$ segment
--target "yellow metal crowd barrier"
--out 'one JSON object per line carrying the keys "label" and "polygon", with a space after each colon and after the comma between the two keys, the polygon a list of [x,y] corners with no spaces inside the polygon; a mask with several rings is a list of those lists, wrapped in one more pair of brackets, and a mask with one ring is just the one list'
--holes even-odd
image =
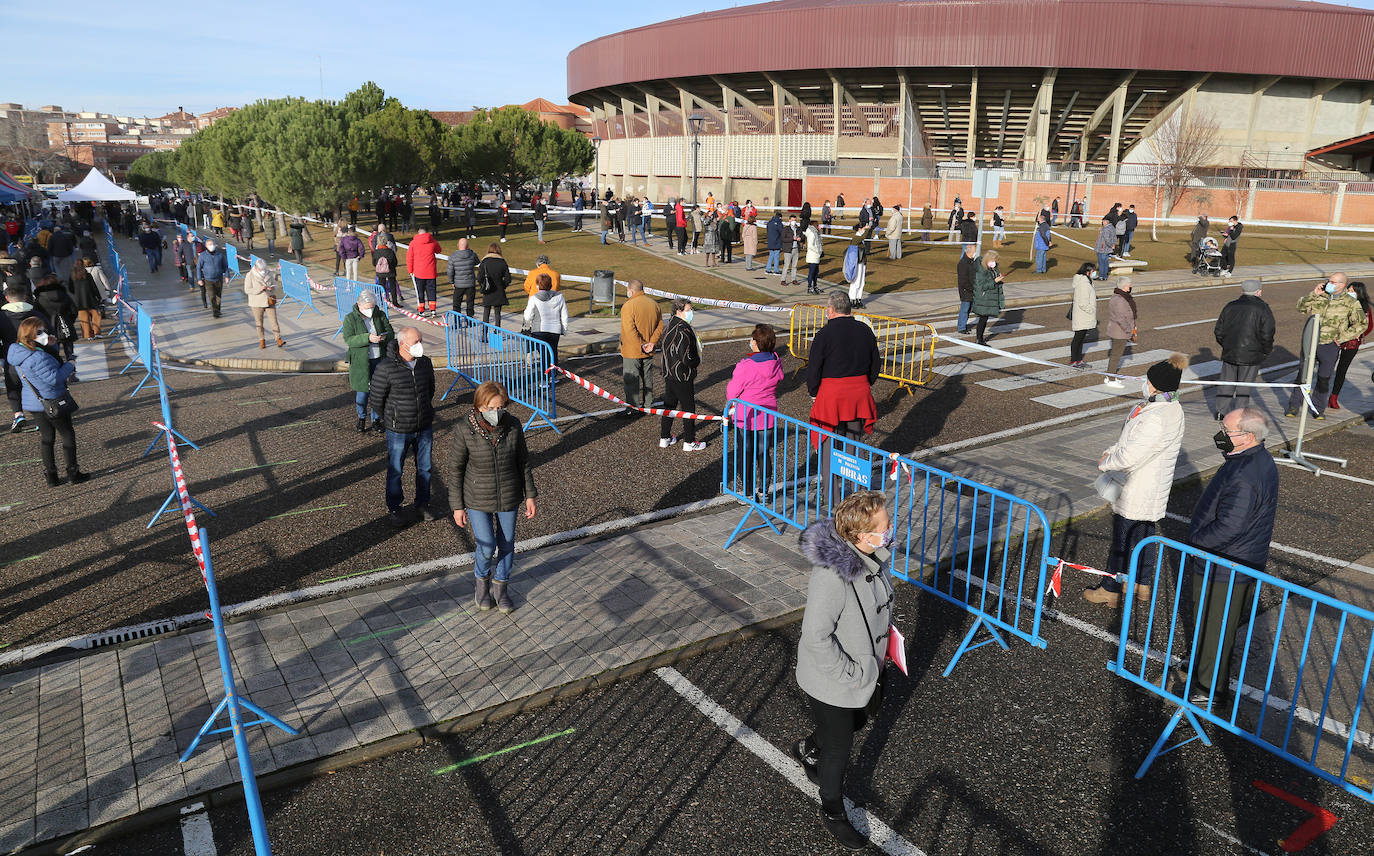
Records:
{"label": "yellow metal crowd barrier", "polygon": [[[924,386],[929,382],[934,354],[935,331],[931,325],[904,319],[854,312],[853,316],[867,323],[875,332],[882,362],[880,377],[899,383],[899,388],[912,392],[916,386]],[[805,362],[808,358],[812,340],[827,320],[826,306],[799,304],[794,307],[789,330],[788,347],[793,356]]]}

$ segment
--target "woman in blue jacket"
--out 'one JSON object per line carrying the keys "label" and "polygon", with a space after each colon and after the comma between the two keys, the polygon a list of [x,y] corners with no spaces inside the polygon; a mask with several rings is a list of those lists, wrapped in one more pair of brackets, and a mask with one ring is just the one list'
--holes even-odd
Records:
{"label": "woman in blue jacket", "polygon": [[46,413],[42,399],[58,399],[66,393],[67,380],[75,371],[75,363],[62,361],[46,349],[51,341],[46,322],[41,318],[29,317],[19,325],[16,341],[6,353],[6,360],[18,372],[21,382],[21,406],[27,418],[39,426],[42,460],[47,482],[51,486],[61,485],[64,480],[57,475],[54,448],[57,435],[61,435],[68,479],[75,485],[89,480],[89,476],[78,469],[75,438],[70,415],[51,417]]}

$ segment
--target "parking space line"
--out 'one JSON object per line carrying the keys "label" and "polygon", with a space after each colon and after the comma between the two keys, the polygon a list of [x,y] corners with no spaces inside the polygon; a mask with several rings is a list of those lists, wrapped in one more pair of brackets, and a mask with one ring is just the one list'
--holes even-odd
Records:
{"label": "parking space line", "polygon": [[211,821],[203,803],[197,802],[181,809],[181,829],[185,856],[216,856],[217,852],[214,842]]}
{"label": "parking space line", "polygon": [[270,516],[266,519],[271,520],[294,516],[308,513],[345,507],[348,503],[338,503],[338,504],[302,509]]}
{"label": "parking space line", "polygon": [[[655,674],[711,721],[804,794],[819,804],[819,795],[816,787],[810,783],[800,765],[770,743],[717,703],[673,667],[663,667],[655,670]],[[866,810],[857,807],[846,797],[845,802],[847,813],[855,828],[867,835],[872,843],[891,856],[927,856],[924,851],[908,841]]]}
{"label": "parking space line", "polygon": [[399,563],[390,565],[335,577],[328,578],[320,581],[321,584],[352,578],[378,572],[402,567]]}

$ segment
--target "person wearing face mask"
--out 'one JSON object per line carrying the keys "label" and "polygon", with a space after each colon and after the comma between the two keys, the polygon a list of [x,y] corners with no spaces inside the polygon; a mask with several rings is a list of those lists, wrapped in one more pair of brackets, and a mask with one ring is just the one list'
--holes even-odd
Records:
{"label": "person wearing face mask", "polygon": [[[1329,404],[1329,390],[1340,352],[1340,343],[1360,337],[1365,330],[1366,314],[1358,299],[1347,288],[1348,279],[1345,273],[1333,273],[1323,282],[1316,285],[1312,292],[1299,299],[1296,308],[1318,326],[1313,385],[1311,398],[1317,420],[1323,419],[1325,410]],[[1303,383],[1309,355],[1310,335],[1304,326],[1297,383]],[[1286,417],[1297,417],[1299,408],[1305,406],[1301,389],[1294,389],[1285,412]]]}
{"label": "person wearing face mask", "polygon": [[402,477],[406,457],[413,451],[416,471],[414,504],[417,515],[427,523],[440,519],[430,508],[431,488],[431,459],[434,412],[432,401],[435,385],[432,361],[425,354],[419,330],[411,327],[401,327],[396,332],[395,342],[389,347],[387,357],[377,364],[369,389],[368,406],[384,426],[387,450],[386,501],[390,523],[399,529],[408,523],[402,512],[404,497]]}
{"label": "person wearing face mask", "polygon": [[228,273],[227,252],[212,238],[208,238],[205,243],[205,250],[199,254],[196,265],[196,279],[200,288],[203,308],[211,308],[214,319],[221,317],[221,300],[223,283]]}
{"label": "person wearing face mask", "polygon": [[[693,412],[695,408],[695,380],[701,360],[700,346],[691,323],[695,315],[691,302],[683,297],[672,300],[673,313],[664,328],[659,347],[663,356],[664,384],[663,409]],[[696,442],[696,419],[683,418],[682,449],[685,453],[705,450],[706,442]],[[677,443],[679,439],[672,435],[673,417],[664,414],[661,418],[659,448],[667,448]]]}
{"label": "person wearing face mask", "polygon": [[537,491],[533,478],[532,463],[520,421],[507,411],[508,396],[502,384],[488,380],[474,391],[473,408],[456,427],[447,480],[454,522],[460,529],[470,525],[476,548],[474,559],[475,588],[474,603],[481,611],[496,608],[507,615],[515,610],[507,588],[512,569],[517,510],[523,505],[526,519],[535,517]]}
{"label": "person wearing face mask", "polygon": [[995,251],[991,250],[983,254],[982,259],[975,271],[973,297],[971,309],[978,318],[976,329],[976,340],[978,344],[985,345],[986,328],[989,318],[998,316],[1005,306],[1003,287],[1004,276],[998,269],[999,254]]}
{"label": "person wearing face mask", "polygon": [[[1213,441],[1227,459],[1204,490],[1192,515],[1187,542],[1193,546],[1256,571],[1265,571],[1277,510],[1278,478],[1275,460],[1263,445],[1269,431],[1269,423],[1261,410],[1248,407],[1227,412]],[[1191,607],[1185,640],[1198,640],[1191,657],[1191,684],[1187,683],[1188,665],[1174,673],[1176,692],[1185,693],[1193,704],[1207,705],[1218,690],[1224,691],[1229,684],[1234,636],[1242,620],[1248,620],[1255,579],[1247,575],[1234,575],[1224,563],[1213,563],[1204,585],[1205,563],[1192,562],[1193,572],[1185,576],[1183,602]]]}
{"label": "person wearing face mask", "polygon": [[[363,433],[368,429],[368,400],[371,381],[376,368],[394,337],[394,332],[387,316],[376,307],[376,299],[372,290],[364,290],[359,294],[355,307],[346,315],[342,324],[342,336],[348,348],[349,384],[355,394],[356,430]],[[373,428],[379,431],[383,430],[379,412],[374,410],[372,414]]]}
{"label": "person wearing face mask", "polygon": [[736,364],[726,390],[726,401],[738,399],[746,404],[736,406],[731,415],[735,431],[731,441],[736,463],[733,471],[742,472],[741,492],[762,503],[773,479],[773,448],[775,444],[775,417],[766,410],[777,410],[777,388],[785,375],[776,352],[776,332],[771,325],[757,324],[753,330],[749,345],[750,353]]}
{"label": "person wearing face mask", "polygon": [[90,478],[78,468],[75,436],[70,412],[49,415],[44,402],[58,400],[67,396],[67,381],[75,372],[75,362],[64,362],[47,349],[53,344],[46,322],[40,317],[27,317],[18,326],[16,340],[5,352],[6,361],[20,377],[22,408],[28,419],[37,425],[40,436],[41,459],[48,486],[58,486],[65,480],[57,475],[55,449],[56,437],[61,436],[66,468],[66,479],[77,485]]}
{"label": "person wearing face mask", "polygon": [[790,752],[819,790],[822,825],[842,846],[851,850],[863,849],[868,840],[850,824],[844,807],[843,781],[855,735],[879,712],[882,700],[882,680],[892,619],[893,587],[889,577],[893,525],[883,494],[872,490],[852,494],[836,505],[833,518],[819,520],[806,528],[800,536],[800,550],[812,566],[797,652],[796,681],[808,699],[814,731],[791,745]]}
{"label": "person wearing face mask", "polygon": [[[1128,570],[1131,554],[1140,541],[1155,534],[1157,521],[1165,515],[1177,460],[1184,434],[1184,415],[1177,393],[1188,358],[1175,352],[1169,359],[1150,366],[1142,388],[1143,400],[1132,407],[1116,443],[1103,453],[1096,468],[1104,475],[1098,479],[1098,493],[1111,502],[1113,513],[1113,533],[1106,570],[1113,574],[1124,574]],[[1090,602],[1113,607],[1121,605],[1122,585],[1113,578],[1101,578],[1099,585],[1084,590],[1084,598]],[[1134,593],[1138,601],[1149,602],[1150,586],[1138,583]]]}
{"label": "person wearing face mask", "polygon": [[265,318],[271,322],[277,347],[284,347],[277,315],[276,274],[268,269],[265,261],[258,257],[245,277],[243,286],[254,319],[259,341],[259,349],[266,349],[265,328]]}
{"label": "person wearing face mask", "polygon": [[[1131,293],[1133,287],[1132,280],[1127,277],[1119,277],[1108,304],[1108,322],[1106,331],[1110,341],[1108,368],[1110,374],[1118,374],[1125,354],[1126,345],[1135,343],[1137,338],[1138,308],[1134,298]],[[1114,389],[1124,389],[1124,382],[1116,378],[1110,378],[1102,385]]]}

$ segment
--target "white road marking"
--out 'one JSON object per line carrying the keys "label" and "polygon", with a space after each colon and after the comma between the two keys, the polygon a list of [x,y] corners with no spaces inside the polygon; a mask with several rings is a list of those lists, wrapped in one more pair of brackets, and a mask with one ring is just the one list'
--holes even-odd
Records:
{"label": "white road marking", "polygon": [[181,829],[185,856],[216,856],[217,852],[214,841],[211,823],[203,803],[197,802],[181,809]]}
{"label": "white road marking", "polygon": [[[655,674],[711,721],[804,794],[819,804],[820,800],[817,788],[810,783],[800,765],[722,707],[671,666],[655,669]],[[924,852],[866,810],[857,807],[846,797],[845,802],[848,815],[855,828],[869,836],[871,843],[892,856],[928,856]]]}
{"label": "white road marking", "polygon": [[1258,849],[1246,844],[1220,828],[1204,821],[1199,821],[1200,825],[1212,832],[1223,840],[1241,849],[1252,856],[1270,856],[1266,852]]}
{"label": "white road marking", "polygon": [[[1134,398],[1140,395],[1140,388],[1133,388],[1129,385],[1124,389],[1114,390],[1104,385],[1073,389],[1031,398],[1036,402],[1061,409],[1065,409],[1108,399],[1114,397],[1127,397]],[[1222,365],[1219,361],[1206,361],[1188,367],[1183,374],[1183,381],[1202,379],[1217,375]],[[1144,363],[1151,364],[1168,358],[1173,351],[1165,349],[1142,352],[1133,356],[1132,364]]]}
{"label": "white road marking", "polygon": [[1214,322],[1218,318],[1209,318],[1194,321],[1177,323],[1173,324],[1158,326],[1152,329],[1157,330],[1165,330]]}

